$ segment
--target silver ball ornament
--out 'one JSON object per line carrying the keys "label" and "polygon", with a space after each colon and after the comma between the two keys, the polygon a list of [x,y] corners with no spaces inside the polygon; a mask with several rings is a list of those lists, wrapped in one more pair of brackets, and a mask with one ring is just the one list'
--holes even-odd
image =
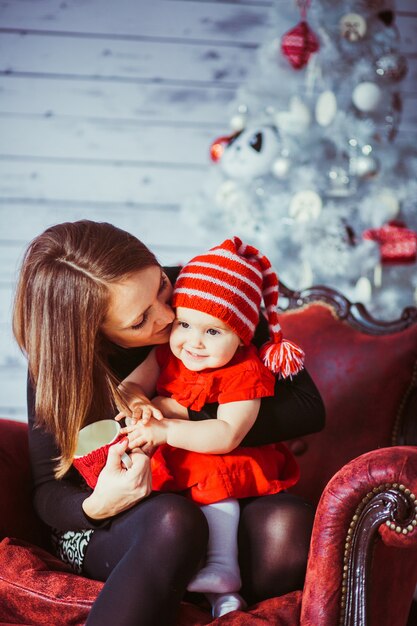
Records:
{"label": "silver ball ornament", "polygon": [[376,62],[376,74],[380,77],[387,81],[394,82],[399,82],[404,79],[408,71],[407,59],[402,55],[395,52],[391,52],[380,57]]}
{"label": "silver ball ornament", "polygon": [[328,171],[327,178],[328,176],[328,182],[326,190],[326,195],[333,197],[344,197],[348,196],[352,193],[351,186],[351,179],[348,170],[344,167],[340,165],[332,165]]}
{"label": "silver ball ornament", "polygon": [[378,160],[374,157],[370,155],[359,155],[351,160],[351,164],[352,172],[361,179],[369,179],[377,175],[379,171],[379,164]]}

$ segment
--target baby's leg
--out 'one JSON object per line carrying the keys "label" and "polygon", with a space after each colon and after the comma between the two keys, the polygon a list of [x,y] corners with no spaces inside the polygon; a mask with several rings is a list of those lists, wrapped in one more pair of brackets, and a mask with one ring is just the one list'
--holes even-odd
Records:
{"label": "baby's leg", "polygon": [[230,498],[211,504],[200,507],[207,520],[209,528],[209,537],[206,564],[189,583],[188,590],[194,592],[203,592],[228,593],[238,591],[241,586],[241,581],[238,560],[237,531],[239,522],[240,511],[239,502],[235,499]]}

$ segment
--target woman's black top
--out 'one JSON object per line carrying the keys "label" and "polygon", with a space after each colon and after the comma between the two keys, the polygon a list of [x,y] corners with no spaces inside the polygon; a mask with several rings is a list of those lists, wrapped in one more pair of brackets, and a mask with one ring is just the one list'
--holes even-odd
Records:
{"label": "woman's black top", "polygon": [[[94,528],[105,525],[107,521],[96,523],[85,515],[81,506],[83,501],[91,491],[80,478],[75,469],[71,468],[62,480],[56,480],[54,476],[55,459],[60,455],[52,434],[39,427],[35,427],[34,391],[29,380],[28,385],[28,402],[29,446],[35,491],[34,496],[35,506],[40,517],[46,524],[59,530],[77,530],[83,528]],[[242,446],[261,445],[290,439],[321,430],[324,426],[325,412],[321,396],[307,371],[303,370],[292,379],[277,379],[274,397],[263,398],[257,420],[242,442]],[[111,368],[121,381],[140,363],[145,359],[153,346],[129,349],[114,346],[110,359]],[[215,418],[218,404],[208,404],[199,412],[189,410],[190,419],[195,420]],[[262,315],[253,341],[258,347],[268,339],[268,326]],[[173,284],[180,268],[164,268]],[[102,417],[114,417],[110,414]]]}

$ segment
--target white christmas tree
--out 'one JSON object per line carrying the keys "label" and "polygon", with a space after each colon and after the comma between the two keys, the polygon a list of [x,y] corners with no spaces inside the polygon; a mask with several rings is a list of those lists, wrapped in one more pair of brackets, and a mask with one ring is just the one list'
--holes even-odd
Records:
{"label": "white christmas tree", "polygon": [[259,50],[257,66],[249,81],[239,89],[231,106],[224,135],[213,140],[208,177],[199,197],[190,198],[183,208],[183,219],[219,238],[236,234],[258,247],[269,256],[281,280],[295,290],[319,284],[335,287],[351,300],[363,302],[375,317],[390,319],[398,316],[404,307],[415,305],[417,285],[416,259],[417,237],[417,150],[411,145],[397,140],[402,104],[399,86],[407,72],[407,61],[399,51],[400,39],[395,20],[395,5],[382,0],[316,0],[293,3],[276,2],[273,35]]}

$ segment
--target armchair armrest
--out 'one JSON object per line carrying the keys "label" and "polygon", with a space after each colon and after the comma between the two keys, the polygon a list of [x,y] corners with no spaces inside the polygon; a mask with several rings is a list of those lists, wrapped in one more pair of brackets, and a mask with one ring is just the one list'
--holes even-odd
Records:
{"label": "armchair armrest", "polygon": [[[417,446],[398,446],[374,450],[355,459],[343,467],[329,482],[319,502],[314,525],[301,610],[300,626],[342,626],[405,625],[417,578],[417,516],[415,495],[417,491]],[[372,625],[367,617],[373,615]]]}

